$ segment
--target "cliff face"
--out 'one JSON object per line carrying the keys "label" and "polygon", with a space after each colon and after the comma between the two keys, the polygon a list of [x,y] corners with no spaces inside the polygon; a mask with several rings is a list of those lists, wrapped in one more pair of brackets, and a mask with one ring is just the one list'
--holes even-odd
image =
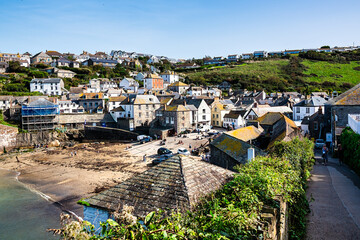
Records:
{"label": "cliff face", "polygon": [[16,138],[18,131],[18,129],[16,128],[0,124],[0,152],[2,152],[4,147],[6,148],[9,147],[14,147],[16,144]]}

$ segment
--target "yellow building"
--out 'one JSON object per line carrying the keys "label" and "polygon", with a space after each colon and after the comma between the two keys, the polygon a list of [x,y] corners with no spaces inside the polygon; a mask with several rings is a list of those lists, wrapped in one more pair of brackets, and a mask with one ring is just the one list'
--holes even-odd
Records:
{"label": "yellow building", "polygon": [[225,103],[225,102],[221,100],[215,99],[212,105],[211,110],[211,123],[213,127],[223,127],[223,122],[225,114],[229,113],[230,111],[234,106],[233,104]]}

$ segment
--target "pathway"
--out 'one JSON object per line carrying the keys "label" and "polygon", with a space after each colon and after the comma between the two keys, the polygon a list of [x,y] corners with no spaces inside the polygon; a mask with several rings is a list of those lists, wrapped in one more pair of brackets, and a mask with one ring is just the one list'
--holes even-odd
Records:
{"label": "pathway", "polygon": [[317,162],[314,167],[307,191],[307,196],[310,203],[311,212],[308,216],[307,235],[307,239],[347,239],[360,239],[360,179],[357,175],[344,165],[339,166],[337,159],[329,159],[329,164],[325,166],[319,163],[321,157],[319,152],[316,152]]}

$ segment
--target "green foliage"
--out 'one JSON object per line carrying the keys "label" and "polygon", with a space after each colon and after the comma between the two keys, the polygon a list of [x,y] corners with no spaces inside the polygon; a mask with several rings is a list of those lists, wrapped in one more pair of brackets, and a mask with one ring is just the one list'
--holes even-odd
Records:
{"label": "green foliage", "polygon": [[89,206],[91,205],[83,199],[81,199],[77,201],[77,203],[82,205],[90,207]]}
{"label": "green foliage", "polygon": [[0,111],[0,124],[12,127],[16,127],[16,128],[20,126],[17,125],[12,123],[5,120],[3,114],[1,110]]}
{"label": "green foliage", "polygon": [[186,82],[198,85],[215,85],[225,81],[231,82],[233,89],[246,88],[250,90],[257,89],[263,89],[267,92],[282,91],[298,91],[302,93],[308,93],[311,91],[325,91],[336,90],[340,92],[347,90],[352,86],[360,82],[360,71],[356,70],[360,63],[359,61],[354,61],[342,63],[337,63],[333,61],[315,61],[291,56],[288,60],[284,59],[264,60],[233,66],[227,66],[219,68],[210,68],[204,67],[200,70],[186,70]]}
{"label": "green foliage", "polygon": [[261,239],[267,224],[261,217],[262,210],[266,206],[278,208],[278,202],[273,199],[280,195],[289,204],[290,232],[290,239],[303,239],[305,235],[305,216],[308,211],[308,204],[305,197],[305,187],[307,177],[312,165],[313,157],[313,143],[308,140],[301,140],[297,138],[287,143],[282,142],[275,144],[269,157],[257,157],[249,163],[238,167],[238,173],[234,174],[234,178],[222,188],[206,197],[190,212],[183,214],[173,212],[168,216],[161,210],[149,213],[145,218],[141,218],[134,221],[125,212],[117,222],[109,221],[101,224],[102,228],[101,235],[92,235],[92,239]]}
{"label": "green foliage", "polygon": [[343,150],[343,161],[360,176],[360,135],[356,133],[350,128],[345,128],[342,133],[341,136],[341,143]]}

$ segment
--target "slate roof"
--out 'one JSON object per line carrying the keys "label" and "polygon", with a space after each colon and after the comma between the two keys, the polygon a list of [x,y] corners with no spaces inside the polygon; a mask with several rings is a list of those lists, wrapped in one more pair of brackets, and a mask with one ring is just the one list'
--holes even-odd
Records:
{"label": "slate roof", "polygon": [[160,102],[156,96],[152,95],[142,95],[132,94],[120,103],[123,104],[160,104]]}
{"label": "slate roof", "polygon": [[269,112],[276,113],[291,113],[293,112],[290,107],[284,106],[276,106],[272,107],[254,107],[253,106],[252,111],[254,111],[259,118],[267,113],[271,113]]}
{"label": "slate roof", "polygon": [[337,97],[328,101],[326,104],[329,105],[360,105],[360,84],[357,84],[357,85],[345,92],[341,94]]}
{"label": "slate roof", "polygon": [[31,58],[40,57],[45,57],[50,58],[50,56],[43,52],[40,52],[36,54]]}
{"label": "slate roof", "polygon": [[125,96],[121,95],[122,96],[115,97],[111,97],[109,98],[109,102],[121,102],[125,100],[127,98]]}
{"label": "slate roof", "polygon": [[228,134],[222,134],[213,141],[210,144],[226,154],[240,163],[244,155],[247,155],[247,149],[251,146],[255,148],[257,148],[236,137]]}
{"label": "slate roof", "polygon": [[150,212],[158,209],[162,209],[168,212],[172,210],[183,212],[189,209],[203,196],[218,189],[232,177],[233,173],[225,169],[208,163],[183,156],[175,156],[142,173],[131,178],[114,187],[104,191],[85,200],[93,207],[113,211],[120,209],[125,205],[134,206],[134,210],[133,214],[136,216],[145,216]]}
{"label": "slate roof", "polygon": [[244,115],[249,111],[245,110],[234,111],[233,110],[228,113],[224,115],[224,118],[238,119],[240,117],[238,116],[244,117]]}
{"label": "slate roof", "polygon": [[53,103],[43,98],[41,98],[39,99],[29,103],[27,106],[30,107],[53,107],[57,106]]}
{"label": "slate roof", "polygon": [[46,78],[42,79],[33,79],[32,78],[31,83],[60,83],[60,81],[63,81],[59,78]]}
{"label": "slate roof", "polygon": [[297,106],[304,107],[313,107],[322,106],[328,101],[324,99],[325,98],[314,96],[313,96],[309,99],[307,99],[300,102],[294,105],[294,106],[299,107]]}

